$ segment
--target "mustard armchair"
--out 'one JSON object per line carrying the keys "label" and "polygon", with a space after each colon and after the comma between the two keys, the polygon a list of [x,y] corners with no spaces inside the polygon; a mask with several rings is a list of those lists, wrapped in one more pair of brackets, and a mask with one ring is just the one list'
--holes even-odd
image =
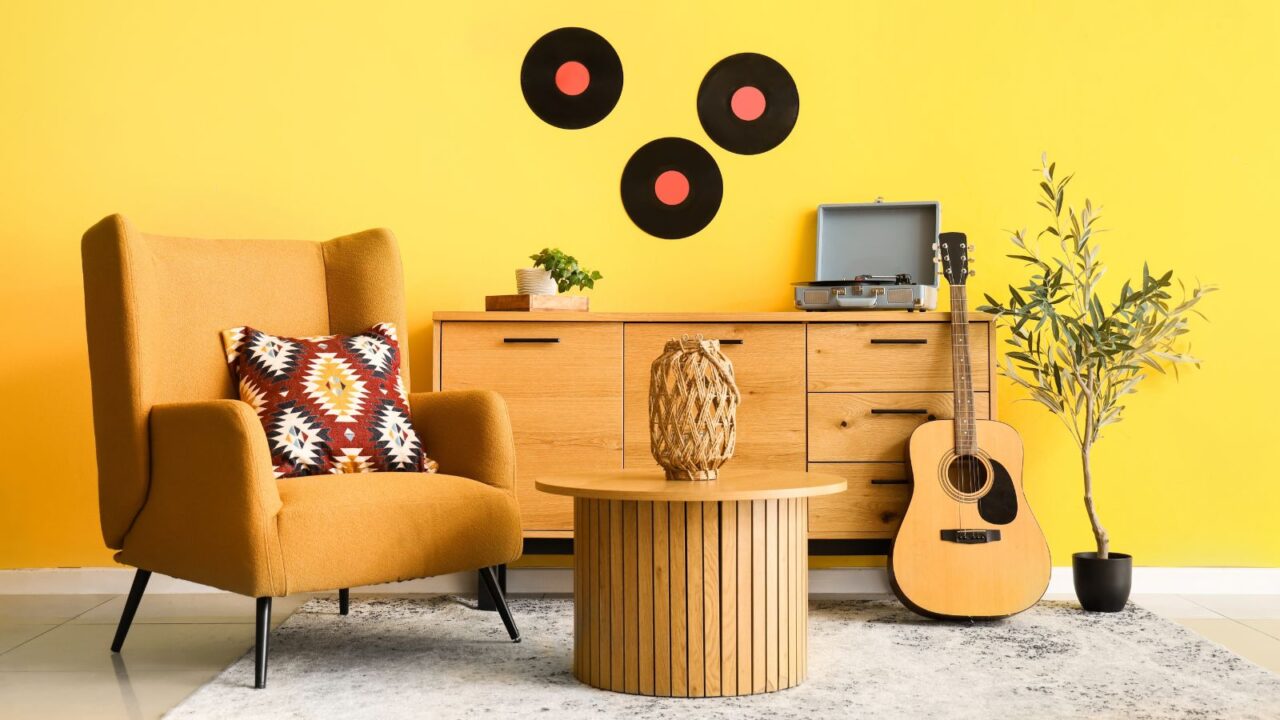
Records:
{"label": "mustard armchair", "polygon": [[[484,390],[411,394],[411,413],[428,455],[439,463],[439,474],[369,473],[274,479],[265,432],[251,407],[240,401],[226,363],[219,332],[246,324],[290,337],[357,333],[386,320],[406,328],[402,271],[395,238],[387,230],[372,230],[322,242],[266,240],[244,241],[173,238],[141,233],[119,215],[107,217],[83,235],[82,253],[102,531],[118,562],[138,568],[111,650],[119,653],[151,573],[156,572],[257,598],[256,687],[265,687],[271,598],[299,592],[339,589],[341,614],[347,614],[349,587],[478,569],[513,641],[520,639],[492,568],[520,557],[522,538],[514,482],[514,447],[505,404],[499,395]],[[407,333],[401,332],[402,374],[409,387]]]}

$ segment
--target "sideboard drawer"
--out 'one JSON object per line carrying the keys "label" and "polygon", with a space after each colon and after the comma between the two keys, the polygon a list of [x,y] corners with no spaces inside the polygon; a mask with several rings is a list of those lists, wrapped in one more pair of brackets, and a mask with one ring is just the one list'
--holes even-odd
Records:
{"label": "sideboard drawer", "polygon": [[[954,413],[954,401],[952,393],[810,393],[808,397],[809,457],[810,462],[848,462],[901,461],[905,459],[907,440],[919,425],[931,419],[951,419]],[[975,417],[986,420],[989,416],[989,393],[974,393]]]}
{"label": "sideboard drawer", "polygon": [[567,531],[573,528],[572,498],[537,492],[531,479],[539,473],[622,467],[622,323],[527,322],[445,322],[441,324],[440,377],[442,390],[489,389],[502,393],[509,407],[517,451],[517,491],[526,535],[537,536],[540,531]]}
{"label": "sideboard drawer", "polygon": [[737,434],[735,454],[725,467],[737,465],[764,468],[803,470],[806,461],[804,383],[805,347],[804,327],[793,324],[666,323],[627,323],[625,330],[625,463],[628,468],[656,466],[650,451],[648,402],[651,363],[662,354],[666,341],[686,335],[722,340],[721,351],[732,361],[741,399],[736,418]]}
{"label": "sideboard drawer", "polygon": [[871,463],[818,463],[808,465],[809,471],[839,475],[848,481],[848,489],[842,493],[811,498],[809,510],[810,538],[892,538],[901,522],[911,496],[911,486],[907,481],[907,470],[904,463],[875,462]]}
{"label": "sideboard drawer", "polygon": [[[808,328],[808,390],[825,392],[928,391],[948,391],[953,385],[951,362],[951,327],[949,323],[924,322],[811,324]],[[989,390],[988,323],[970,322],[968,331],[974,390]]]}

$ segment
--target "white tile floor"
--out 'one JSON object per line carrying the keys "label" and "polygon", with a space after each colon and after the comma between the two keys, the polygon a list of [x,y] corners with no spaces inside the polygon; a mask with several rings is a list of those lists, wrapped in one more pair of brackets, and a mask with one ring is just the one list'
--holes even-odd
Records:
{"label": "white tile floor", "polygon": [[[253,600],[226,594],[157,594],[144,599],[122,655],[116,656],[107,651],[124,598],[110,595],[0,596],[0,718],[157,718],[251,647]],[[1195,631],[1270,670],[1280,673],[1280,596],[1178,595],[1134,596],[1136,602]],[[303,595],[275,600],[273,624],[279,624],[309,598]]]}

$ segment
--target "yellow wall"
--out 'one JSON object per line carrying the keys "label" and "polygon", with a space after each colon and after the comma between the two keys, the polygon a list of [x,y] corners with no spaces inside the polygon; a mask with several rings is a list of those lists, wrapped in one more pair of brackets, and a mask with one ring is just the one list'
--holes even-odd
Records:
{"label": "yellow wall", "polygon": [[[1144,258],[1224,287],[1205,306],[1213,321],[1196,329],[1194,349],[1207,363],[1181,381],[1150,380],[1097,451],[1098,498],[1115,547],[1150,565],[1280,565],[1280,485],[1274,463],[1276,335],[1271,305],[1276,250],[1278,11],[1273,2],[555,2],[463,3],[55,2],[6,0],[0,7],[0,326],[0,443],[0,568],[109,564],[98,533],[78,248],[81,231],[109,212],[125,212],[143,229],[169,234],[322,238],[381,224],[398,232],[406,261],[412,343],[427,348],[433,310],[480,308],[483,294],[510,290],[514,269],[530,251],[556,244],[599,267],[607,277],[591,297],[596,310],[786,310],[790,282],[811,275],[813,208],[821,201],[939,199],[946,228],[964,230],[979,243],[979,290],[997,291],[1014,277],[1002,229],[1038,223],[1034,169],[1042,149],[1079,175],[1075,188],[1106,204],[1105,256],[1115,277],[1137,272]],[[538,122],[522,101],[517,74],[525,50],[543,31],[574,24],[596,29],[614,43],[626,68],[625,92],[612,116],[593,128],[569,133]],[[726,178],[723,208],[707,230],[681,242],[652,239],[629,223],[618,201],[618,176],[631,151],[652,138],[687,136],[710,148]],[[711,145],[696,120],[694,94],[705,70],[725,55],[750,49],[783,61],[801,88],[800,122],[783,146],[759,157],[733,156]],[[1023,432],[1029,452],[1026,483],[1059,565],[1090,544],[1072,447],[1055,420],[1002,386],[1001,414]],[[428,377],[429,353],[418,351],[414,371],[420,388]]]}

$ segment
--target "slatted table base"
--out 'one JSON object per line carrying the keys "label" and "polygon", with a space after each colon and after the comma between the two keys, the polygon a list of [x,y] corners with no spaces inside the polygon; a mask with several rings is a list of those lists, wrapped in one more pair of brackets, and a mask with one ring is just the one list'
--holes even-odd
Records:
{"label": "slatted table base", "polygon": [[635,694],[683,697],[747,695],[785,689],[801,683],[807,671],[807,498],[706,502],[656,502],[576,498],[575,503],[575,677],[594,687]]}

